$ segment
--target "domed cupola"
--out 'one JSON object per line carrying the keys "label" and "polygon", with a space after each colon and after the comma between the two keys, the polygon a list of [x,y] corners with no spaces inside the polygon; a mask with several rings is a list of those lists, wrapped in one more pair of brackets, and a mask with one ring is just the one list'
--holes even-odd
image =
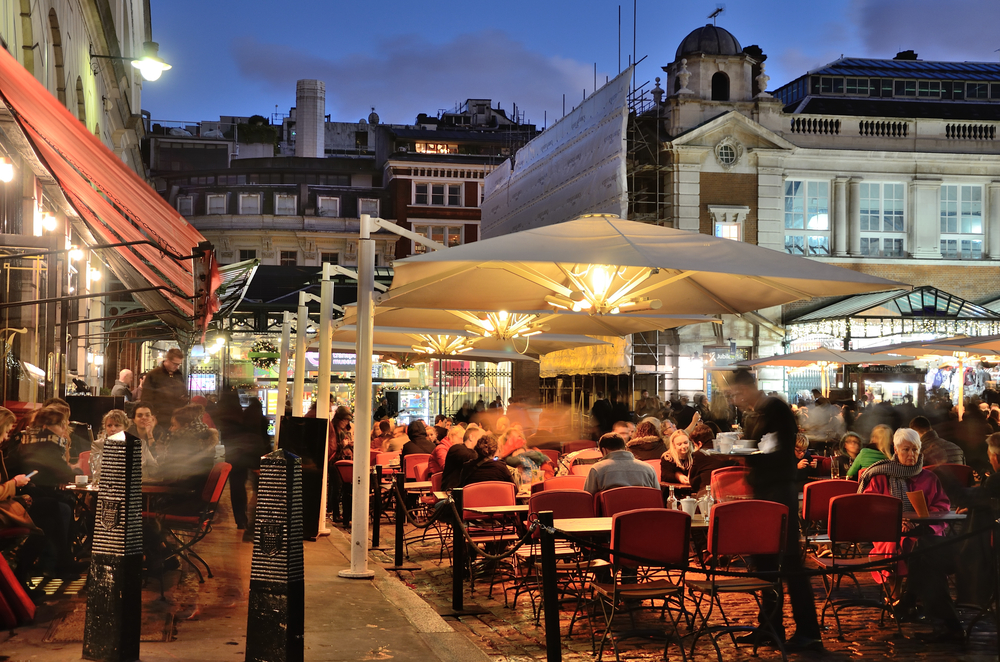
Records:
{"label": "domed cupola", "polygon": [[740,102],[749,101],[753,98],[752,81],[752,67],[756,62],[745,52],[737,38],[724,28],[709,24],[691,31],[681,42],[677,48],[674,62],[662,68],[668,73],[666,93],[687,100],[697,99],[720,102]]}
{"label": "domed cupola", "polygon": [[709,24],[694,30],[685,37],[677,48],[675,61],[694,54],[729,56],[742,54],[742,48],[738,40],[728,31],[715,25]]}

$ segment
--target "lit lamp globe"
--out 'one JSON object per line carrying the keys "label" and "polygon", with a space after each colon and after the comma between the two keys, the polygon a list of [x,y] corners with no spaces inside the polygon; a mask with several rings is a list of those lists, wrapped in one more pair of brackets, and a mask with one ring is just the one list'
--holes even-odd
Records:
{"label": "lit lamp globe", "polygon": [[7,183],[12,182],[14,175],[14,167],[12,161],[8,158],[4,157],[0,157],[0,182]]}
{"label": "lit lamp globe", "polygon": [[158,57],[158,42],[145,42],[144,47],[144,53],[143,57],[132,61],[132,65],[139,70],[144,79],[148,81],[156,81],[161,76],[162,72],[172,68],[172,65],[165,63],[162,59]]}

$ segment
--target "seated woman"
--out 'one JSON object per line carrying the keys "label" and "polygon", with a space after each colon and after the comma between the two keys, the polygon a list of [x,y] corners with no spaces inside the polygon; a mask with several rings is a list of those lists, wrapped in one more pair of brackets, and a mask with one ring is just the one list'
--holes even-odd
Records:
{"label": "seated woman", "polygon": [[658,426],[652,420],[644,420],[637,426],[635,434],[626,444],[626,449],[633,454],[637,460],[657,460],[668,450],[658,430]]}
{"label": "seated woman", "polygon": [[462,487],[479,482],[494,481],[515,482],[506,464],[494,458],[498,448],[498,438],[491,434],[485,434],[478,438],[475,449],[476,458],[465,463],[461,471],[458,486]]}
{"label": "seated woman", "polygon": [[856,432],[847,432],[841,438],[839,445],[839,454],[835,456],[832,460],[836,464],[835,471],[837,476],[846,476],[848,471],[853,464],[860,453],[863,443],[861,438]]}
{"label": "seated woman", "polygon": [[[949,592],[947,575],[954,571],[955,550],[941,543],[946,524],[916,524],[904,520],[902,537],[899,543],[875,543],[871,556],[890,556],[900,551],[907,552],[919,547],[927,551],[898,564],[897,577],[907,576],[907,587],[896,607],[897,613],[906,613],[915,608],[918,601],[922,606],[924,615],[941,619],[944,629],[937,629],[930,637],[936,640],[960,642],[964,640],[964,633]],[[919,435],[911,428],[901,428],[895,431],[893,442],[895,452],[892,458],[874,463],[864,472],[858,492],[891,495],[902,500],[904,515],[915,511],[906,493],[922,490],[929,512],[946,512],[951,507],[948,498],[935,474],[922,468],[921,443]],[[876,573],[876,581],[886,581],[881,573]]]}
{"label": "seated woman", "polygon": [[889,426],[881,424],[874,427],[871,433],[869,444],[859,452],[847,472],[846,477],[855,481],[860,473],[876,462],[890,458],[893,454],[892,430]]}
{"label": "seated woman", "polygon": [[703,451],[693,451],[693,446],[687,433],[682,430],[676,430],[670,437],[669,449],[661,457],[660,480],[667,483],[680,483],[691,486],[692,491],[696,492],[704,485],[709,485],[711,470],[705,471],[709,458]]}
{"label": "seated woman", "polygon": [[[107,439],[125,431],[129,426],[129,420],[125,411],[116,409],[106,413],[102,420],[102,430],[91,446],[90,465],[90,474],[94,482],[99,481],[101,470],[101,458],[103,454],[105,443]],[[144,478],[148,477],[148,473],[154,472],[157,466],[145,441],[141,440],[140,455]],[[129,433],[124,434],[134,436]]]}
{"label": "seated woman", "polygon": [[[26,508],[26,498],[18,495],[18,490],[26,487],[31,480],[24,474],[12,475],[8,473],[2,454],[0,454],[0,539],[6,547],[15,548],[14,559],[14,573],[18,580],[26,587],[30,572],[44,544],[44,532],[35,525]],[[6,440],[15,423],[15,415],[8,409],[0,407],[0,445]],[[15,531],[26,532],[25,535],[12,535]]]}

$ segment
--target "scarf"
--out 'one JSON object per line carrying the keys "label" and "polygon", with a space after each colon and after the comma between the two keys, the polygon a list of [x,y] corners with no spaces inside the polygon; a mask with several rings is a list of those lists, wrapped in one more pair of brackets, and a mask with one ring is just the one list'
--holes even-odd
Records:
{"label": "scarf", "polygon": [[911,467],[903,465],[897,461],[894,455],[891,459],[881,460],[871,465],[865,470],[859,486],[858,493],[864,492],[874,476],[879,475],[886,476],[890,489],[891,495],[901,500],[904,512],[913,512],[914,509],[907,495],[907,479],[913,478],[923,470],[923,459],[922,454],[918,459],[917,464]]}

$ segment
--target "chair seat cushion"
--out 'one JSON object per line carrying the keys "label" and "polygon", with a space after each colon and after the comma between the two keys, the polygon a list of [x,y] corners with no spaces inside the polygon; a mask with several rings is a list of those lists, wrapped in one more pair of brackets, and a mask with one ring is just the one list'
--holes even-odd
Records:
{"label": "chair seat cushion", "polygon": [[842,558],[837,558],[830,556],[816,556],[810,555],[806,562],[815,567],[823,569],[841,568],[849,572],[853,567],[870,563],[882,559],[870,559],[866,557]]}
{"label": "chair seat cushion", "polygon": [[634,584],[623,584],[593,583],[592,587],[597,594],[607,598],[612,598],[617,587],[619,599],[625,599],[640,600],[658,598],[676,594],[682,590],[680,586],[666,579],[662,579]]}

